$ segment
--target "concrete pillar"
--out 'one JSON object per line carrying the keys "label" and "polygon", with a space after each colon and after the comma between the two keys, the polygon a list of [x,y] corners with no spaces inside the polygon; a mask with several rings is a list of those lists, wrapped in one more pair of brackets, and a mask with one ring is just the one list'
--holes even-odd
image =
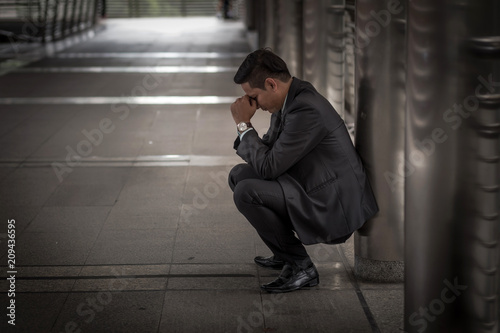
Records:
{"label": "concrete pillar", "polygon": [[404,178],[398,176],[399,168],[404,162],[405,140],[405,20],[406,12],[404,4],[393,0],[357,0],[356,5],[356,106],[357,114],[356,137],[356,147],[360,154],[375,193],[380,210],[378,214],[355,233],[355,272],[358,277],[374,281],[395,282],[404,281]]}

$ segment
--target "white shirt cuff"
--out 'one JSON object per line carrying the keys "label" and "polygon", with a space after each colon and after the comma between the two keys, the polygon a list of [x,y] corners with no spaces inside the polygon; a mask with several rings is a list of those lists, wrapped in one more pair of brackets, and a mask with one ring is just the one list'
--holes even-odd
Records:
{"label": "white shirt cuff", "polygon": [[253,128],[251,127],[249,128],[243,132],[241,133],[238,132],[238,134],[241,142],[241,139],[242,141],[244,135],[251,130],[253,130]]}

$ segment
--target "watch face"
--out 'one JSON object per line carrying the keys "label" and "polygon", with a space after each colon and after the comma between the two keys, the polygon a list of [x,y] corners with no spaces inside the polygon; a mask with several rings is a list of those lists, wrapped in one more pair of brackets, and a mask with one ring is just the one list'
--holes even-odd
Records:
{"label": "watch face", "polygon": [[240,132],[245,131],[247,128],[247,124],[243,122],[242,122],[238,124],[237,127]]}

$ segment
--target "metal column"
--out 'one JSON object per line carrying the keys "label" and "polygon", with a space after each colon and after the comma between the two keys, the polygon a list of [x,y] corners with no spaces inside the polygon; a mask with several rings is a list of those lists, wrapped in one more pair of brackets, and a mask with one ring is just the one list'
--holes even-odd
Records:
{"label": "metal column", "polygon": [[444,1],[423,0],[409,2],[408,23],[408,60],[407,85],[408,107],[405,164],[406,243],[405,252],[405,332],[499,332],[499,309],[498,302],[500,281],[498,267],[499,263],[500,159],[500,75],[499,67],[500,35],[499,23],[500,7],[497,1]]}
{"label": "metal column", "polygon": [[292,76],[302,77],[302,54],[303,50],[302,45],[302,9],[303,4],[302,0],[278,0],[278,32],[275,52],[285,61]]}
{"label": "metal column", "polygon": [[462,270],[466,275],[467,282],[470,286],[462,301],[468,332],[487,333],[500,331],[500,243],[500,77],[500,3],[494,0],[469,3],[466,25],[469,30],[467,35],[466,74],[468,78],[468,92],[474,91],[473,96],[477,98],[477,109],[471,109],[470,117],[465,120],[469,135],[468,139],[470,166],[469,175],[471,175],[466,193],[474,197],[465,224],[465,245],[460,247],[467,252]]}
{"label": "metal column", "polygon": [[277,19],[276,0],[257,0],[255,4],[256,23],[256,27],[258,35],[258,47],[263,48],[268,47],[275,51],[275,37],[277,28]]}
{"label": "metal column", "polygon": [[326,42],[326,35],[328,31],[324,28],[327,26],[327,12],[329,0],[304,0],[303,9],[303,73],[302,78],[307,81],[311,82],[313,85],[322,95],[326,96],[326,51],[327,47]]}
{"label": "metal column", "polygon": [[362,278],[375,281],[396,282],[403,281],[404,273],[404,178],[399,175],[400,166],[404,163],[405,123],[405,18],[406,12],[404,4],[390,0],[357,0],[356,5],[356,97],[357,122],[356,131],[356,146],[362,159],[376,196],[380,211],[374,218],[366,223],[355,235],[355,274]]}
{"label": "metal column", "polygon": [[345,0],[333,0],[327,10],[327,15],[328,21],[326,25],[327,29],[327,52],[326,69],[320,72],[326,72],[326,76],[325,80],[326,90],[325,95],[330,102],[334,107],[341,117],[345,120],[345,104],[346,96],[345,92],[346,80],[346,47],[347,37],[345,31],[344,15],[346,14],[346,9]]}

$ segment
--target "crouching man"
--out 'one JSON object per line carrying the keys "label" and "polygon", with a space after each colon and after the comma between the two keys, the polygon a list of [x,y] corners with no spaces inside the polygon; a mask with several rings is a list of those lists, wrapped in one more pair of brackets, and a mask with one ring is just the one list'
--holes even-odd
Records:
{"label": "crouching man", "polygon": [[[319,281],[318,273],[303,244],[325,243],[330,244],[343,243],[370,218],[378,212],[378,207],[359,156],[353,145],[343,120],[327,100],[317,92],[311,84],[291,76],[284,61],[266,48],[249,54],[239,68],[234,78],[234,82],[241,85],[245,95],[237,99],[231,106],[231,112],[237,128],[238,136],[234,144],[237,154],[247,163],[237,165],[230,171],[229,184],[234,193],[234,201],[238,209],[252,225],[273,254],[269,257],[258,256],[254,260],[257,265],[273,269],[281,269],[281,274],[276,280],[261,286],[262,290],[273,293],[288,292],[317,285]],[[269,131],[261,139],[251,124],[251,120],[258,108],[271,114]]]}

